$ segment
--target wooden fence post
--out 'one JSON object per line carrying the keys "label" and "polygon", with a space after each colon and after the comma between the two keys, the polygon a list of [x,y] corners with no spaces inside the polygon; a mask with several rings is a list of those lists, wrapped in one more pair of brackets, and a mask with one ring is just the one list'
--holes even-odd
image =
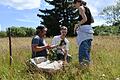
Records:
{"label": "wooden fence post", "polygon": [[8,28],[9,34],[8,33],[9,37],[9,45],[10,57],[10,67],[12,63],[12,49],[11,45],[12,47],[11,42],[11,30],[12,29]]}

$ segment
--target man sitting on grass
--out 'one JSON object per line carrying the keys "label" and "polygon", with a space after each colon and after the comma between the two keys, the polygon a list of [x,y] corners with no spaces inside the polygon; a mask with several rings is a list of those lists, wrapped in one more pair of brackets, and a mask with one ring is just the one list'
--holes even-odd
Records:
{"label": "man sitting on grass", "polygon": [[58,45],[58,47],[53,50],[55,51],[57,58],[57,60],[62,60],[66,63],[70,61],[71,57],[72,56],[68,54],[69,52],[69,42],[67,38],[66,37],[67,31],[67,27],[63,26],[60,28],[60,33],[62,34],[55,36],[54,37],[52,41],[52,45]]}
{"label": "man sitting on grass", "polygon": [[38,26],[36,29],[36,35],[33,37],[32,42],[32,46],[31,44],[32,48],[32,58],[39,57],[43,57],[47,58],[47,55],[48,49],[51,49],[57,46],[48,45],[47,43],[46,43],[44,38],[46,34],[47,28],[43,26]]}

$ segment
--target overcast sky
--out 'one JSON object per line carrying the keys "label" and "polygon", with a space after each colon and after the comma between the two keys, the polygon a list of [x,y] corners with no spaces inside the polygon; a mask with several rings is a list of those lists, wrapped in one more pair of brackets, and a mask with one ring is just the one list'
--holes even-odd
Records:
{"label": "overcast sky", "polygon": [[[42,9],[49,8],[49,9],[53,7],[48,5],[50,4],[47,3],[43,0],[0,0],[0,30],[4,30],[9,27],[14,26],[23,26],[36,28],[35,27],[41,24],[39,23],[40,19],[36,16],[39,11],[38,12],[39,8]],[[90,9],[95,19],[95,24],[94,22],[93,26],[98,25],[104,24],[105,21],[98,15],[104,7],[111,5],[114,5],[116,2],[116,0],[85,0],[87,3],[87,5]]]}

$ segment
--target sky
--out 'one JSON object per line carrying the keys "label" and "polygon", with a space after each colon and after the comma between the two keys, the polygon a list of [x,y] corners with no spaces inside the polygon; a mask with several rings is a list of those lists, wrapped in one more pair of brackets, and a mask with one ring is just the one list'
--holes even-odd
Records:
{"label": "sky", "polygon": [[[12,26],[16,26],[21,27],[19,26],[31,27],[35,28],[36,26],[40,25],[40,22],[41,20],[38,16],[37,18],[37,14],[40,12],[37,10],[42,9],[47,9],[45,8],[50,9],[54,7],[50,5],[43,0],[0,0],[0,31],[3,30],[1,31],[7,30],[5,29]],[[93,26],[100,25],[104,24],[105,22],[103,18],[99,14],[102,10],[105,7],[110,5],[114,5],[116,2],[116,0],[85,0],[87,3],[87,5],[90,9],[93,16],[95,20],[95,23],[92,24]]]}

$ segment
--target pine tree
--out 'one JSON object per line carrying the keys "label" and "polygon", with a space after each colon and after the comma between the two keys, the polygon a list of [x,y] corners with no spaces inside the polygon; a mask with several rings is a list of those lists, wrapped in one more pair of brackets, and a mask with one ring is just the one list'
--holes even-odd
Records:
{"label": "pine tree", "polygon": [[52,1],[44,0],[51,5],[55,6],[54,7],[53,9],[49,10],[47,9],[43,10],[39,9],[40,12],[45,14],[41,15],[43,14],[38,14],[36,15],[44,20],[40,22],[42,23],[41,24],[47,27],[48,29],[48,34],[46,35],[51,36],[53,36],[59,34],[59,31],[58,33],[60,26],[64,26],[68,27],[68,34],[69,36],[73,36],[73,30],[74,24],[76,21],[75,16],[76,18],[76,13],[73,13],[73,10],[75,10],[71,7],[67,7],[70,6],[68,5],[72,3],[68,2],[66,1],[68,0],[54,0]]}

